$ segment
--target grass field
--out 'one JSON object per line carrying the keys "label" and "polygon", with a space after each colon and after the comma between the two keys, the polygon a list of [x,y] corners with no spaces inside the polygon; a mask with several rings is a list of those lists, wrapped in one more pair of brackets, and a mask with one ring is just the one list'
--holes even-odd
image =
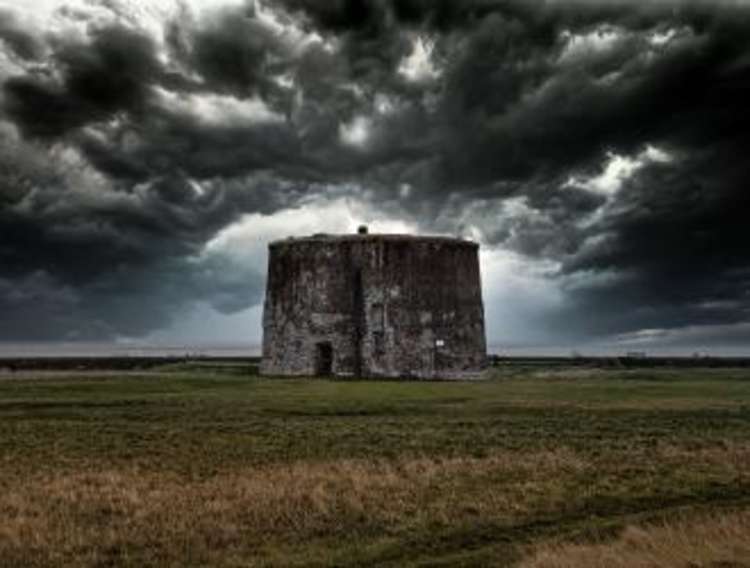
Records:
{"label": "grass field", "polygon": [[595,566],[750,566],[750,369],[616,371],[504,368],[486,383],[351,382],[259,379],[240,366],[177,365],[146,373],[8,373],[0,376],[0,565],[5,566],[520,566],[532,567]]}

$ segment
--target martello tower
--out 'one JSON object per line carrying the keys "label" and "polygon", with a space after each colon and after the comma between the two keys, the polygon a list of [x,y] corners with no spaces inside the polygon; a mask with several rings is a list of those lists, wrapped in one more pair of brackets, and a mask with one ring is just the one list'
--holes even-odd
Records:
{"label": "martello tower", "polygon": [[267,375],[328,375],[360,377],[463,378],[473,376],[484,368],[486,360],[484,319],[477,243],[459,239],[403,235],[369,234],[363,226],[358,234],[344,235],[317,234],[309,237],[280,240],[270,244],[267,287],[263,320],[263,357],[261,373]]}

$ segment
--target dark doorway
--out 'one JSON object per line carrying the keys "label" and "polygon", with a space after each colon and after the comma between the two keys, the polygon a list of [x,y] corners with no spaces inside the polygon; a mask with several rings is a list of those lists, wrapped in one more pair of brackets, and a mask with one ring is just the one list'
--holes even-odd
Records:
{"label": "dark doorway", "polygon": [[322,342],[316,344],[316,376],[328,376],[332,375],[333,359],[333,348],[330,342]]}

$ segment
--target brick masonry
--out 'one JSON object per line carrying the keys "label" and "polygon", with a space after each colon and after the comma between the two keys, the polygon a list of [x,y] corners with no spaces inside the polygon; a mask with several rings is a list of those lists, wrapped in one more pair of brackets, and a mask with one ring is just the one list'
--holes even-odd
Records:
{"label": "brick masonry", "polygon": [[260,372],[265,375],[290,376],[334,375],[345,377],[397,377],[458,379],[475,377],[486,367],[486,341],[477,243],[445,237],[355,234],[351,235],[320,235],[276,241],[269,246],[269,266],[263,322],[263,359]]}

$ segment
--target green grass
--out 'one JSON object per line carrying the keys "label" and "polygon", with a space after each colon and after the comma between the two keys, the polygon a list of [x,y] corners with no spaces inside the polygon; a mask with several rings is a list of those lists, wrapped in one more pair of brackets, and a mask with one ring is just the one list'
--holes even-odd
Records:
{"label": "green grass", "polygon": [[[242,366],[170,367],[145,374],[33,375],[0,377],[0,512],[0,555],[20,565],[317,565],[513,565],[538,543],[551,539],[607,538],[629,523],[662,519],[678,512],[742,509],[750,506],[750,374],[744,370],[676,370],[616,371],[504,368],[487,382],[390,382],[261,379]],[[102,522],[118,529],[102,540],[91,536]],[[69,484],[82,484],[88,493],[71,497]],[[251,516],[259,499],[270,492],[275,497]],[[157,495],[147,505],[137,500],[138,492]],[[177,528],[169,527],[168,513],[182,516]],[[130,485],[135,495],[125,499],[119,492]],[[40,493],[53,503],[36,502]]]}

